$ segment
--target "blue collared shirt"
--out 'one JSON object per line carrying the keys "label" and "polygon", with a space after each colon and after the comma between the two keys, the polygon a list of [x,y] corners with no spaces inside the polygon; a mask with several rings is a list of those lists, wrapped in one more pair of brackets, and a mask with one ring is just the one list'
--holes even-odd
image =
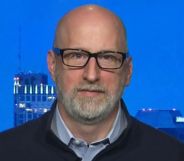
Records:
{"label": "blue collared shirt", "polygon": [[82,161],[91,161],[98,153],[104,149],[110,144],[117,140],[120,135],[121,135],[123,131],[127,126],[127,120],[123,112],[121,107],[119,106],[117,115],[112,128],[108,134],[104,139],[95,141],[95,142],[89,144],[88,145],[86,141],[76,138],[74,136],[68,128],[64,122],[60,114],[57,106],[55,114],[53,118],[52,124],[51,127],[53,131],[62,142],[66,144],[69,148],[73,150],[78,157],[82,158]]}

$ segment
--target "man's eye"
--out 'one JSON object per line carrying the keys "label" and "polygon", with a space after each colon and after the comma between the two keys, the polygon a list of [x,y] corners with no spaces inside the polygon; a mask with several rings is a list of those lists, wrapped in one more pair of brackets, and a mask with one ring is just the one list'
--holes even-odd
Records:
{"label": "man's eye", "polygon": [[73,53],[72,52],[71,57],[76,58],[82,58],[84,56],[80,53]]}
{"label": "man's eye", "polygon": [[71,52],[73,53],[68,53],[64,55],[64,58],[69,59],[80,59],[84,57],[85,57],[85,55],[81,53],[77,52]]}
{"label": "man's eye", "polygon": [[112,55],[103,55],[98,58],[111,61],[118,61],[118,58],[116,56]]}

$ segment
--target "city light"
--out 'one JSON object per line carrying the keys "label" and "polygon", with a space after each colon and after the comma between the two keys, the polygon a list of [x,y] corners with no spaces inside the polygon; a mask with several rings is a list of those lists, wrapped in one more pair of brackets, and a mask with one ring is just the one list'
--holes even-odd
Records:
{"label": "city light", "polygon": [[32,112],[34,110],[29,108],[28,108],[24,109],[28,112]]}
{"label": "city light", "polygon": [[19,108],[25,108],[26,106],[26,104],[24,103],[19,103]]}
{"label": "city light", "polygon": [[176,122],[179,123],[184,123],[184,117],[178,116],[176,118]]}

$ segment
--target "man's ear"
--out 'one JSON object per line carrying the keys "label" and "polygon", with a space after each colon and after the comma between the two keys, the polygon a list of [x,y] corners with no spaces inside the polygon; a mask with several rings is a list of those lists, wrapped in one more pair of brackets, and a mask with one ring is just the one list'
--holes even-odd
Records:
{"label": "man's ear", "polygon": [[55,80],[55,76],[56,62],[56,58],[54,52],[51,50],[49,50],[47,56],[47,61],[48,69],[50,73],[53,80],[54,82]]}
{"label": "man's ear", "polygon": [[131,80],[132,72],[133,68],[132,59],[131,57],[127,58],[126,62],[127,60],[126,64],[127,62],[126,69],[126,76],[125,85],[128,86]]}

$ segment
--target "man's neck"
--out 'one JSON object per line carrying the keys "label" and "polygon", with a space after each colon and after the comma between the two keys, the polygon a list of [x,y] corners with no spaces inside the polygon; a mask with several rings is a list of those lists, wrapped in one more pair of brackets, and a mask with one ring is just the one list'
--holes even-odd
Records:
{"label": "man's neck", "polygon": [[60,114],[61,115],[63,120],[68,128],[74,136],[75,137],[79,139],[81,139],[87,142],[87,143],[91,143],[94,142],[99,141],[105,138],[108,134],[112,128],[113,124],[117,114],[118,110],[118,108],[115,108],[113,112],[104,120],[103,120],[100,122],[92,125],[82,124],[79,122],[78,122],[69,116],[64,109],[65,108],[61,108],[61,106],[59,106],[59,110]]}

